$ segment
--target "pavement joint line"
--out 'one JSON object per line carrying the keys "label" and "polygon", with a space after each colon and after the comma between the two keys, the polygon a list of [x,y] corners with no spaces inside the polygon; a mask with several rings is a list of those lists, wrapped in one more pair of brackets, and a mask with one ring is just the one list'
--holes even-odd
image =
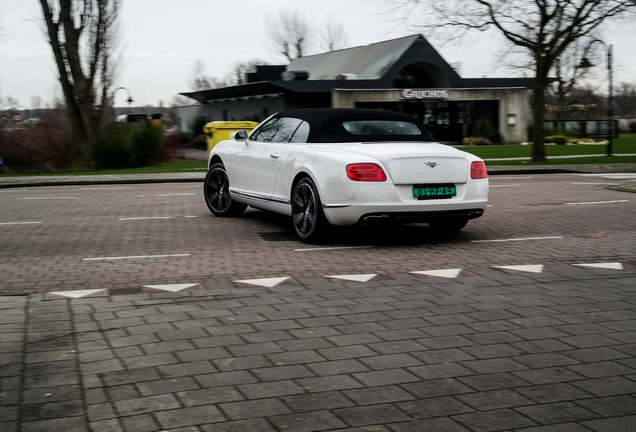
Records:
{"label": "pavement joint line", "polygon": [[129,189],[133,189],[133,187],[127,186],[109,186],[107,187],[83,187],[78,189],[81,190],[116,190]]}
{"label": "pavement joint line", "polygon": [[574,185],[604,185],[611,186],[618,185],[621,183],[616,183],[598,182],[572,182],[569,184]]}
{"label": "pavement joint line", "polygon": [[59,196],[61,197],[52,196],[54,197],[22,197],[17,199],[22,200],[48,200],[67,199],[76,199],[79,197],[65,197]]}
{"label": "pavement joint line", "polygon": [[159,197],[178,196],[192,196],[197,195],[194,193],[170,193],[166,194],[155,194],[155,196]]}
{"label": "pavement joint line", "polygon": [[191,254],[166,254],[164,255],[149,255],[129,256],[107,257],[82,258],[82,261],[90,261],[109,260],[113,260],[136,259],[157,258],[161,258],[182,257],[191,256]]}
{"label": "pavement joint line", "polygon": [[294,252],[298,252],[319,251],[338,250],[355,249],[374,248],[374,246],[370,245],[366,246],[351,246],[333,247],[329,247],[307,248],[302,248],[294,249]]}
{"label": "pavement joint line", "polygon": [[143,220],[162,219],[173,219],[176,217],[170,216],[157,216],[153,217],[126,217],[118,218],[119,221],[136,220]]}
{"label": "pavement joint line", "polygon": [[626,203],[631,202],[628,200],[613,200],[609,201],[605,201],[587,202],[582,202],[564,203],[564,205],[588,205],[605,204],[622,203]]}
{"label": "pavement joint line", "polygon": [[545,240],[562,239],[565,237],[559,236],[543,236],[541,237],[534,237],[516,238],[502,239],[480,240],[471,240],[471,243],[481,243],[502,242],[513,242],[524,241]]}

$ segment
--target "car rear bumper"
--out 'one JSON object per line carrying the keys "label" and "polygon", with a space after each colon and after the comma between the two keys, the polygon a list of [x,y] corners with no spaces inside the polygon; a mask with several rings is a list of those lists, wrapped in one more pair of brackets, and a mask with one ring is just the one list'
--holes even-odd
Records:
{"label": "car rear bumper", "polygon": [[487,205],[489,188],[488,179],[463,183],[457,183],[457,194],[451,198],[420,200],[413,197],[413,185],[394,185],[390,183],[368,183],[360,182],[355,184],[321,185],[321,195],[324,213],[330,224],[340,226],[353,225],[360,222],[369,222],[374,220],[413,221],[428,221],[434,219],[457,217],[475,218],[482,215]]}
{"label": "car rear bumper", "polygon": [[323,207],[324,213],[330,224],[340,226],[354,225],[360,223],[389,222],[403,223],[416,222],[428,222],[434,220],[453,218],[462,218],[473,219],[482,216],[488,201],[478,201],[436,204],[428,203],[424,205],[419,204],[407,205],[402,204],[394,205],[387,205],[359,204],[340,207]]}

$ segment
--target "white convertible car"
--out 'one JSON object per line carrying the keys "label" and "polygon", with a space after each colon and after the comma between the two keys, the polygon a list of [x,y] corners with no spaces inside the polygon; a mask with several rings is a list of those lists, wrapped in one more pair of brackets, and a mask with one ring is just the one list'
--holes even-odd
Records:
{"label": "white convertible car", "polygon": [[343,226],[372,222],[426,222],[436,230],[455,231],[464,227],[469,220],[482,216],[487,204],[489,188],[488,176],[484,162],[476,156],[433,141],[424,127],[414,117],[396,112],[356,109],[302,109],[279,112],[264,121],[248,135],[246,131],[238,131],[232,140],[224,141],[216,145],[210,155],[204,186],[205,202],[215,216],[238,216],[249,206],[291,216],[293,228],[301,241],[313,241],[330,225]]}

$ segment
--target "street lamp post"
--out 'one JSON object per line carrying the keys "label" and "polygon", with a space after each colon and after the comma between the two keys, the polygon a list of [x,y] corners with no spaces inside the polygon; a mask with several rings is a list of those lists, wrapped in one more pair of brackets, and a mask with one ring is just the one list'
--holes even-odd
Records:
{"label": "street lamp post", "polygon": [[587,53],[594,43],[599,43],[605,48],[607,59],[607,66],[609,87],[608,90],[607,113],[607,156],[612,156],[612,150],[613,124],[612,118],[613,116],[613,92],[612,69],[612,54],[613,48],[612,44],[607,44],[601,40],[597,39],[591,41],[586,48],[582,59],[578,66],[580,68],[588,68],[594,66],[587,58]]}
{"label": "street lamp post", "polygon": [[131,105],[134,101],[131,94],[130,90],[125,87],[122,86],[115,89],[112,94],[112,104],[113,110],[114,112],[115,102],[115,95],[117,91],[121,90],[125,90],[127,93],[128,97],[126,100],[129,106],[129,111]]}

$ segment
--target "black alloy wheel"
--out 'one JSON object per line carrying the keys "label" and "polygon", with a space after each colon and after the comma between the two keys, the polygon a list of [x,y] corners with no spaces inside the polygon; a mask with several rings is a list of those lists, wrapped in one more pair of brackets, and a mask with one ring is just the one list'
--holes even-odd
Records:
{"label": "black alloy wheel", "polygon": [[204,195],[207,206],[212,213],[217,216],[238,216],[243,213],[247,206],[243,204],[235,202],[232,198],[229,189],[229,179],[222,163],[216,163],[211,166],[206,175],[204,183]]}
{"label": "black alloy wheel", "polygon": [[322,232],[327,222],[325,220],[320,199],[315,186],[312,180],[308,178],[303,178],[294,186],[291,201],[293,227],[298,238],[304,242],[314,241]]}

